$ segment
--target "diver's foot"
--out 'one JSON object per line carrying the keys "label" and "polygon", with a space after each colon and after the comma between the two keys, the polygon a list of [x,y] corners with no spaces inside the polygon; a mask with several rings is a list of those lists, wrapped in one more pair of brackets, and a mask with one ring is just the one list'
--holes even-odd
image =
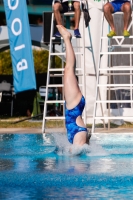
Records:
{"label": "diver's foot", "polygon": [[107,37],[112,38],[113,36],[117,36],[115,32],[116,31],[112,31],[112,29],[109,33],[108,35],[107,33]]}
{"label": "diver's foot", "polygon": [[62,36],[64,40],[65,39],[71,39],[72,36],[71,33],[69,33],[65,27],[61,25],[57,25],[58,30]]}
{"label": "diver's foot", "polygon": [[129,31],[125,30],[123,32],[123,36],[125,37],[129,37],[130,35]]}

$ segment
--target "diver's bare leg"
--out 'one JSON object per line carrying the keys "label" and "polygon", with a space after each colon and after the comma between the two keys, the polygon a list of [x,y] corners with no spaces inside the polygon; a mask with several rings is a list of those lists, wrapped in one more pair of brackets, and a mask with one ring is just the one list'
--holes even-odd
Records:
{"label": "diver's bare leg", "polygon": [[76,63],[74,51],[71,42],[71,34],[61,25],[57,25],[57,27],[63,38],[65,43],[66,49],[66,64],[64,74],[64,91],[65,99],[67,106],[68,109],[74,108],[79,102],[82,96],[81,92],[79,88],[77,80],[75,74],[75,67]]}

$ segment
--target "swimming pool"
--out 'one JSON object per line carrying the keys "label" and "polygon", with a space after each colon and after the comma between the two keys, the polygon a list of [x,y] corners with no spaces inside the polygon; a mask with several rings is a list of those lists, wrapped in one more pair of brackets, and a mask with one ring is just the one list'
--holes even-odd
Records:
{"label": "swimming pool", "polygon": [[21,199],[28,200],[33,199],[37,200],[46,199],[88,199],[133,199],[133,134],[96,134],[92,136],[89,147],[80,153],[80,155],[71,155],[68,150],[70,146],[64,134],[56,133],[51,135],[35,134],[6,134],[0,135],[0,199],[20,200]]}

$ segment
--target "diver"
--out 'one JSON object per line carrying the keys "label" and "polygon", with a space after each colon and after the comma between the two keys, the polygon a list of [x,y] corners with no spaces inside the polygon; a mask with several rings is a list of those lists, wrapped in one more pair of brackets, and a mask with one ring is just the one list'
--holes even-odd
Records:
{"label": "diver", "polygon": [[72,35],[68,32],[66,28],[61,25],[57,25],[58,30],[62,36],[63,37],[66,49],[66,65],[64,71],[64,88],[65,108],[65,120],[67,132],[68,141],[72,144],[80,146],[82,146],[87,143],[88,145],[91,135],[88,131],[87,128],[84,123],[82,118],[82,114],[85,104],[85,99],[81,92],[80,88],[79,88],[77,79],[75,74],[76,60],[73,48],[71,43],[71,39]]}

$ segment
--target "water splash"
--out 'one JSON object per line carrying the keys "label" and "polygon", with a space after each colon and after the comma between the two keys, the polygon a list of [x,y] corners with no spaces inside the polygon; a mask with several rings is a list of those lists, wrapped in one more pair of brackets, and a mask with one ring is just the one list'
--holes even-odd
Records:
{"label": "water splash", "polygon": [[56,147],[54,152],[58,155],[71,156],[87,155],[88,156],[103,156],[107,155],[107,153],[98,142],[98,138],[97,138],[94,136],[92,136],[90,140],[90,144],[84,144],[83,146],[79,146],[73,145],[68,142],[67,137],[65,133],[56,133],[52,134],[53,139],[54,137],[55,145]]}
{"label": "water splash", "polygon": [[109,153],[104,149],[100,143],[100,139],[97,135],[93,134],[92,135],[90,141],[89,147],[90,149],[90,153],[86,155],[91,156],[107,156]]}

